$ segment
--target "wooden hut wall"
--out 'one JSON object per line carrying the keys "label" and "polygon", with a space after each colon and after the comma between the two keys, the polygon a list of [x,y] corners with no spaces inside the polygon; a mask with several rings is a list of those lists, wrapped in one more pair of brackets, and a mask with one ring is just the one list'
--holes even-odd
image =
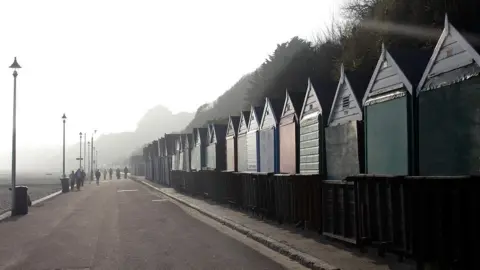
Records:
{"label": "wooden hut wall", "polygon": [[238,163],[237,161],[238,166],[238,170],[239,172],[243,172],[248,170],[247,147],[247,142],[248,122],[250,113],[248,112],[242,112],[241,115],[238,131],[237,147],[238,149],[237,153]]}
{"label": "wooden hut wall", "polygon": [[207,137],[208,143],[206,147],[206,157],[207,161],[206,162],[206,166],[208,170],[212,170],[216,168],[216,163],[215,165],[216,158],[216,154],[215,156],[216,151],[216,147],[212,140],[214,131],[213,130],[213,125],[209,123]]}
{"label": "wooden hut wall", "polygon": [[201,170],[202,166],[201,165],[201,140],[199,130],[200,129],[196,128],[193,131],[194,144],[192,148],[191,157],[191,170],[193,171],[197,171]]}
{"label": "wooden hut wall", "polygon": [[214,124],[213,127],[214,131],[212,141],[215,143],[215,170],[219,171],[223,171],[226,170],[226,134],[227,126],[222,124]]}
{"label": "wooden hut wall", "polygon": [[421,81],[417,90],[418,96],[419,122],[418,126],[419,132],[419,175],[462,175],[477,174],[480,167],[480,136],[478,136],[480,128],[479,116],[480,102],[480,64],[479,47],[474,47],[450,24],[446,18],[443,32],[438,42],[431,59],[426,68]]}
{"label": "wooden hut wall", "polygon": [[299,143],[300,167],[299,172],[302,174],[324,174],[325,171],[324,166],[324,122],[322,108],[320,104],[320,100],[309,78],[305,99],[302,110],[299,127],[300,138]]}
{"label": "wooden hut wall", "polygon": [[[362,107],[357,98],[358,97],[363,98],[366,89],[369,77],[365,76],[361,77],[347,76],[342,65],[341,74],[336,93],[329,116],[328,126],[325,130],[326,163],[327,179],[336,180],[340,180],[350,175],[356,175],[364,171],[364,139]],[[349,78],[355,80],[350,83]],[[353,90],[356,85],[356,91]]]}
{"label": "wooden hut wall", "polygon": [[228,171],[237,171],[238,169],[238,155],[237,134],[239,118],[239,117],[235,116],[231,116],[229,120],[226,136],[226,164],[227,162],[226,169]]}
{"label": "wooden hut wall", "polygon": [[279,132],[277,124],[278,124],[278,119],[281,113],[281,108],[279,108],[281,101],[267,98],[265,104],[261,121],[260,129],[259,134],[259,146],[260,172],[266,172],[279,173],[279,137],[278,132]]}
{"label": "wooden hut wall", "polygon": [[305,92],[292,92],[286,91],[285,103],[283,107],[281,118],[279,124],[279,149],[280,155],[279,159],[280,167],[280,173],[297,174],[299,169],[299,136],[298,117],[302,109],[303,101],[305,98]]}
{"label": "wooden hut wall", "polygon": [[260,116],[256,113],[262,109],[260,108],[252,107],[251,113],[250,114],[250,118],[248,126],[247,141],[247,171],[252,172],[258,172],[260,166],[259,165],[259,133],[258,131],[259,127],[258,119]]}

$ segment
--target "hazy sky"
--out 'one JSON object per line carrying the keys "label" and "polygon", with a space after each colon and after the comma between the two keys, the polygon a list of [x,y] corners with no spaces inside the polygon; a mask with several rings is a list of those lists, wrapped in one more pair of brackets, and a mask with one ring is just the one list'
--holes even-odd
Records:
{"label": "hazy sky", "polygon": [[32,148],[41,145],[61,145],[62,139],[61,115],[65,112],[67,116],[67,143],[78,142],[78,131],[89,132],[96,128],[102,133],[125,131],[134,129],[139,118],[150,108],[161,103],[175,112],[184,111],[194,111],[202,104],[213,100],[235,83],[242,75],[253,70],[275,49],[277,43],[284,42],[296,35],[310,39],[330,21],[334,14],[338,15],[339,0],[283,1],[279,0],[233,1],[182,1],[110,0],[78,1],[16,0],[0,2],[0,124],[0,153],[11,152],[11,137],[13,82],[12,70],[8,69],[15,55],[21,67],[17,83],[17,144],[19,148]]}

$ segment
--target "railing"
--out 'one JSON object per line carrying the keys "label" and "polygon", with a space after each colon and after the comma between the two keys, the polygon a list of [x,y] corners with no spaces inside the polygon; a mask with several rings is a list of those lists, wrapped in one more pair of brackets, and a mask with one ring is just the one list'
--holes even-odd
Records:
{"label": "railing", "polygon": [[199,195],[218,203],[230,205],[261,217],[317,231],[325,236],[361,247],[375,247],[380,256],[389,253],[397,254],[400,259],[411,258],[421,265],[433,262],[441,266],[437,269],[473,269],[471,265],[476,265],[476,255],[480,249],[478,244],[480,239],[480,197],[477,193],[480,188],[480,178],[475,176],[455,177],[415,177],[368,175],[351,176],[342,181],[323,180],[318,175],[277,175],[257,173],[245,173],[206,171],[193,172],[171,171],[172,186],[179,191],[194,195]]}

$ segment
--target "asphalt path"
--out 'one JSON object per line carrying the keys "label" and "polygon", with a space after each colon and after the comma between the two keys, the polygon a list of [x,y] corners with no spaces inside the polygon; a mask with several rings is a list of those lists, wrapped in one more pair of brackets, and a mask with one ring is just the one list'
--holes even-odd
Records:
{"label": "asphalt path", "polygon": [[84,190],[63,194],[51,200],[31,208],[27,216],[10,219],[0,223],[0,269],[150,269],[305,269],[304,267],[240,234],[217,223],[189,208],[173,202],[159,193],[131,180],[114,180],[103,182],[99,185],[85,183]]}

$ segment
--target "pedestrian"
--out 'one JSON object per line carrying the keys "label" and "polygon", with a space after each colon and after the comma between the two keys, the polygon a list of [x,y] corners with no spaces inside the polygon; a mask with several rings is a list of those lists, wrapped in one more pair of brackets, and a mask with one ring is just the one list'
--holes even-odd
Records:
{"label": "pedestrian", "polygon": [[128,170],[127,166],[125,166],[124,171],[124,179],[127,179]]}
{"label": "pedestrian", "polygon": [[82,168],[81,173],[81,186],[84,186],[84,181],[86,177],[86,174],[84,170]]}
{"label": "pedestrian", "polygon": [[117,168],[116,171],[116,175],[117,179],[120,179],[121,177],[121,173],[120,168]]}
{"label": "pedestrian", "polygon": [[112,180],[113,169],[111,167],[109,170],[109,180]]}
{"label": "pedestrian", "polygon": [[97,187],[99,185],[99,181],[101,174],[99,169],[97,169],[95,173]]}
{"label": "pedestrian", "polygon": [[107,173],[107,169],[104,169],[103,176],[104,176],[104,180],[106,180]]}
{"label": "pedestrian", "polygon": [[80,189],[82,174],[80,167],[79,170],[78,168],[75,174],[75,179],[77,190],[78,192]]}
{"label": "pedestrian", "polygon": [[75,173],[72,169],[70,176],[69,174],[70,186],[70,190],[74,190],[75,182]]}

